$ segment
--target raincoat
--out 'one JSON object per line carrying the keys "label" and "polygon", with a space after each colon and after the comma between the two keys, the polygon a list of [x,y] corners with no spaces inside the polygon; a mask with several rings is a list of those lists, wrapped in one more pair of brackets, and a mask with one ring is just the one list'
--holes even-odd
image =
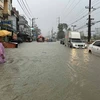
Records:
{"label": "raincoat", "polygon": [[0,43],[0,64],[7,62],[6,61],[5,57],[5,53],[4,46],[3,47],[2,43]]}

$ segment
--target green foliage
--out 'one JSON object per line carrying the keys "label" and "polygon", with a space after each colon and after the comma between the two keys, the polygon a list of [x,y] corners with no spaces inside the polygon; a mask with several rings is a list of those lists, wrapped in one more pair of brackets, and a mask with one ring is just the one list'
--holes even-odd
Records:
{"label": "green foliage", "polygon": [[65,34],[63,30],[65,29],[67,32],[68,28],[68,25],[66,23],[62,23],[58,25],[58,31],[57,38],[60,39],[64,38],[65,36]]}

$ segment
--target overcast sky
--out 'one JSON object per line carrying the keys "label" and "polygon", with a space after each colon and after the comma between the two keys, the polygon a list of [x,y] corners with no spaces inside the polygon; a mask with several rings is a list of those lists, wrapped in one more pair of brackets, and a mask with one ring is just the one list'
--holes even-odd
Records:
{"label": "overcast sky", "polygon": [[[30,14],[27,14],[29,17],[38,18],[36,21],[36,23],[41,30],[43,35],[48,35],[49,32],[52,28],[53,27],[55,32],[56,30],[57,32],[57,29],[58,19],[57,19],[60,15],[61,19],[61,22],[65,23],[70,24],[80,18],[86,14],[87,14],[88,10],[89,9],[85,9],[85,6],[88,6],[88,1],[90,0],[26,0],[30,8],[31,12],[31,16],[28,15]],[[86,24],[87,22],[87,20],[85,20],[89,17],[87,15],[86,17],[76,23],[73,24],[77,25],[77,29],[78,28]],[[13,0],[13,6],[17,8],[18,11],[19,9],[20,14],[25,15],[26,17],[26,15],[21,8],[18,3],[17,0]],[[100,20],[100,9],[96,10],[96,11],[92,13],[92,15],[95,19],[95,21],[96,21]],[[92,5],[93,5],[95,9],[96,8],[100,6],[100,1],[98,0],[92,0]],[[92,29],[93,31],[95,27],[100,27],[99,25],[100,25],[100,24],[97,24],[96,25],[92,27]],[[88,28],[82,28],[84,29],[80,29],[80,31],[85,31],[86,33],[87,29]],[[19,0],[21,4],[22,5],[21,1],[23,0]]]}

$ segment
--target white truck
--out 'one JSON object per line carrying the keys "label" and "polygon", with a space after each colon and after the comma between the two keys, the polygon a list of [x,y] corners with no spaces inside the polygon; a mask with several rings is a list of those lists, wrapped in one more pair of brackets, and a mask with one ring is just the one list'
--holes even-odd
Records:
{"label": "white truck", "polygon": [[81,38],[81,34],[78,32],[73,32],[75,31],[71,32],[73,31],[68,31],[65,36],[65,46],[69,45],[68,46],[68,47],[73,48],[87,48],[87,44],[83,42],[82,42]]}

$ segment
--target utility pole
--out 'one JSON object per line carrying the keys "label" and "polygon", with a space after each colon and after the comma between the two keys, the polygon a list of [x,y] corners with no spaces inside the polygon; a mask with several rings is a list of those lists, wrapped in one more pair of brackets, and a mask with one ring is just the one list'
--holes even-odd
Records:
{"label": "utility pole", "polygon": [[60,24],[60,17],[58,17],[58,24]]}
{"label": "utility pole", "polygon": [[51,37],[53,37],[53,26],[51,32]]}
{"label": "utility pole", "polygon": [[85,7],[88,9],[89,9],[89,11],[88,22],[87,26],[88,24],[88,42],[92,41],[91,40],[91,26],[95,24],[95,23],[90,22],[95,19],[93,18],[91,18],[91,9],[96,9],[92,7],[91,6],[91,0],[89,0],[89,7]]}
{"label": "utility pole", "polygon": [[[34,28],[35,19],[39,19],[37,18],[32,18],[32,28]],[[34,37],[34,30],[32,30],[32,33]]]}
{"label": "utility pole", "polygon": [[89,0],[89,12],[88,25],[88,42],[90,42],[91,38],[91,0]]}
{"label": "utility pole", "polygon": [[39,18],[32,18],[32,29],[34,26],[35,20]]}
{"label": "utility pole", "polygon": [[[34,25],[34,18],[32,18],[32,27],[33,29]],[[32,34],[34,38],[34,31],[32,28],[32,33]]]}
{"label": "utility pole", "polygon": [[34,18],[32,18],[32,29],[34,26]]}
{"label": "utility pole", "polygon": [[31,26],[31,22],[32,22],[31,18],[29,18],[30,22],[30,28]]}

